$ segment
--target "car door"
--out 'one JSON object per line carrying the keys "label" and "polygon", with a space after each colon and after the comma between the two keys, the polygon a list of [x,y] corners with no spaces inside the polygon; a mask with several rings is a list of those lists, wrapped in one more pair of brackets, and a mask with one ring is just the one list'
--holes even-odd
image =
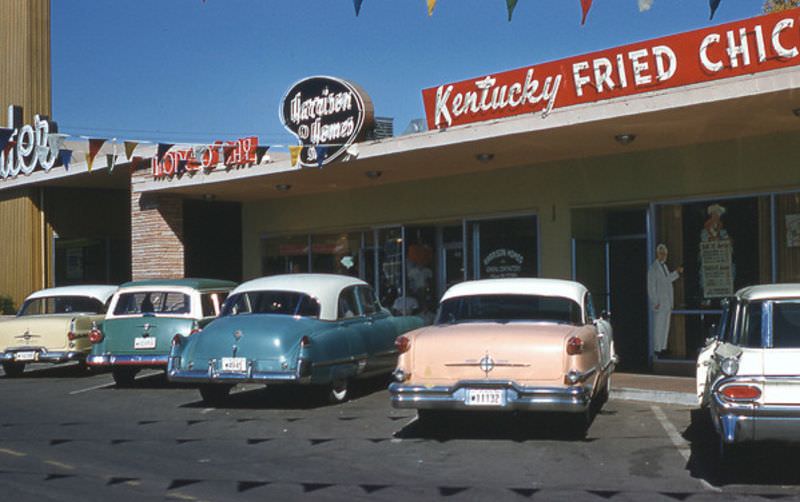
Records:
{"label": "car door", "polygon": [[800,405],[800,382],[796,377],[800,372],[798,365],[800,358],[800,299],[773,301],[767,303],[767,321],[764,326],[765,336],[765,345],[763,357],[763,373],[766,378],[763,393],[763,404]]}
{"label": "car door", "polygon": [[584,300],[584,315],[587,321],[594,324],[598,339],[600,367],[605,369],[610,363],[614,354],[613,337],[613,331],[611,325],[606,319],[600,318],[596,318],[590,293],[586,293]]}
{"label": "car door", "polygon": [[396,365],[396,350],[394,346],[394,342],[399,333],[393,316],[381,307],[376,295],[370,286],[358,286],[356,290],[360,305],[367,319],[367,327],[363,330],[365,345],[369,354],[367,371],[371,373],[390,372]]}
{"label": "car door", "polygon": [[339,295],[337,306],[337,337],[347,348],[350,360],[354,361],[356,365],[354,372],[359,375],[365,371],[369,363],[369,351],[366,343],[369,319],[362,312],[357,298],[355,285],[342,290]]}

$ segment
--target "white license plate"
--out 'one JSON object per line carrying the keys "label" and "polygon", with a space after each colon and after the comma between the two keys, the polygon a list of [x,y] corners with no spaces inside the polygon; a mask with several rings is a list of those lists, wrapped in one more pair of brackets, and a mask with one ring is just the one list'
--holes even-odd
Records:
{"label": "white license plate", "polygon": [[156,346],[157,339],[154,337],[137,337],[134,341],[134,349],[154,349]]}
{"label": "white license plate", "polygon": [[224,372],[246,372],[247,366],[247,358],[236,357],[232,358],[221,358],[221,365],[220,369]]}
{"label": "white license plate", "polygon": [[465,404],[469,406],[500,406],[505,405],[505,389],[467,389],[466,403]]}
{"label": "white license plate", "polygon": [[14,355],[14,361],[32,361],[36,360],[37,352],[33,351],[23,351],[21,352],[16,352]]}

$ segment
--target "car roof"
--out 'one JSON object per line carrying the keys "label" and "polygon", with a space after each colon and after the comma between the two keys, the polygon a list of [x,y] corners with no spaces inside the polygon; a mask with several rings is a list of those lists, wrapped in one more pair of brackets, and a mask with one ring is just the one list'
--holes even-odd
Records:
{"label": "car roof", "polygon": [[527,278],[504,278],[502,279],[491,279],[468,281],[457,284],[448,289],[442,297],[442,301],[455,297],[482,295],[497,295],[502,294],[552,296],[568,298],[583,306],[583,299],[588,289],[578,282],[555,279]]}
{"label": "car roof", "polygon": [[35,292],[28,296],[25,300],[48,297],[63,296],[81,296],[95,298],[104,304],[118,288],[117,286],[105,285],[74,285],[72,286],[66,286],[43,289]]}
{"label": "car roof", "polygon": [[220,289],[232,289],[236,287],[236,283],[229,281],[216,279],[196,278],[184,278],[180,279],[159,279],[135,281],[127,282],[121,285],[120,288],[160,287],[186,287],[199,290]]}
{"label": "car roof", "polygon": [[332,274],[316,274],[300,273],[298,274],[288,274],[269,276],[251,280],[243,283],[234,290],[231,295],[245,292],[260,291],[286,291],[306,294],[318,300],[321,308],[320,319],[327,320],[333,320],[337,318],[339,293],[346,287],[357,285],[369,285],[362,280],[354,277]]}
{"label": "car roof", "polygon": [[770,284],[756,285],[743,288],[736,292],[736,296],[749,301],[755,301],[767,299],[800,298],[800,283],[784,283],[782,284]]}

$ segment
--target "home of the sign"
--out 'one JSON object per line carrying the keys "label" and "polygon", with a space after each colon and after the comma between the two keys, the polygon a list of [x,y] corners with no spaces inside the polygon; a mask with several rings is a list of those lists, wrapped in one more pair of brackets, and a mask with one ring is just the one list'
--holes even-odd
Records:
{"label": "home of the sign", "polygon": [[252,165],[257,162],[256,150],[258,143],[258,137],[249,137],[230,142],[217,141],[206,147],[196,149],[183,149],[170,151],[165,154],[160,161],[155,156],[151,160],[151,169],[152,175],[155,179],[168,178],[185,173],[194,173],[200,170],[210,171],[222,165],[227,168],[231,167]]}

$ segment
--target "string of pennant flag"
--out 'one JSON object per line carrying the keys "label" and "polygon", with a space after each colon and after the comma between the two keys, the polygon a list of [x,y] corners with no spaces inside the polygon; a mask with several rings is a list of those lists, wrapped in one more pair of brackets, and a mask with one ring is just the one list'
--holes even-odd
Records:
{"label": "string of pennant flag", "polygon": [[[588,14],[594,0],[580,0],[580,4],[582,13],[581,24],[585,24]],[[513,13],[518,3],[518,0],[506,0],[509,23],[512,19]],[[637,0],[639,10],[643,12],[649,10],[652,6],[654,0]],[[721,0],[709,0],[710,16],[712,20]],[[438,0],[426,0],[428,15],[432,16]],[[353,0],[356,16],[360,15],[363,0]]]}
{"label": "string of pennant flag", "polygon": [[[120,143],[116,138],[98,138],[83,136],[73,136],[88,142],[88,148],[84,155],[88,171],[92,171],[94,162],[103,147],[109,143],[114,147],[112,153],[106,155],[106,163],[109,173],[113,171],[123,152],[127,162],[132,163],[132,169],[136,170],[139,164],[147,159],[133,155],[138,147],[143,144],[156,145],[156,159],[160,164],[169,151],[178,145],[170,143],[125,140]],[[39,159],[56,158],[65,169],[69,169],[74,151],[65,147],[67,138],[72,136],[60,133],[48,133],[48,145],[39,145],[35,154]],[[340,147],[343,144],[291,145],[275,144],[277,145],[254,145],[255,164],[261,164],[270,148],[288,148],[292,166],[297,166],[301,152],[304,147],[313,147],[321,167],[330,147]],[[202,159],[208,152],[220,158],[223,163],[227,164],[236,146],[230,142],[216,142],[212,144],[195,144],[182,149],[189,151],[193,154],[195,161]],[[16,129],[0,127],[0,151],[7,157],[17,143],[13,138]],[[190,160],[186,158],[179,158],[177,167],[178,171],[185,171]],[[352,149],[347,152],[356,157],[358,152]],[[121,145],[122,152],[117,153]]]}

